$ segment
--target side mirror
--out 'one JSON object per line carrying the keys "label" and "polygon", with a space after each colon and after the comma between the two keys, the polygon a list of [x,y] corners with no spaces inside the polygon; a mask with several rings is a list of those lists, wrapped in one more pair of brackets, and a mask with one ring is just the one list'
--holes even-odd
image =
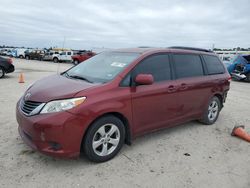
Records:
{"label": "side mirror", "polygon": [[138,74],[135,79],[135,83],[139,85],[149,85],[153,84],[154,80],[153,76],[150,74]]}

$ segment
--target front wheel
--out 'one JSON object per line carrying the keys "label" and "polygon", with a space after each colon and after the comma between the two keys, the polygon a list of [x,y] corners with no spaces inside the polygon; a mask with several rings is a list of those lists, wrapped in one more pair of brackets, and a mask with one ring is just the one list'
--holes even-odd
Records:
{"label": "front wheel", "polygon": [[125,130],[123,122],[119,119],[114,116],[104,116],[93,123],[86,134],[83,145],[83,149],[88,159],[95,162],[104,162],[109,160],[113,158],[119,151],[121,149],[124,142],[125,136]]}
{"label": "front wheel", "polygon": [[218,97],[214,96],[210,101],[204,114],[202,119],[200,121],[203,123],[207,125],[211,125],[217,121],[215,120],[217,120],[222,106],[221,102]]}
{"label": "front wheel", "polygon": [[5,72],[3,68],[4,67],[0,67],[0,78],[3,78],[5,76]]}
{"label": "front wheel", "polygon": [[54,58],[53,61],[54,63],[58,63],[59,59],[58,61],[58,58]]}
{"label": "front wheel", "polygon": [[79,63],[79,61],[77,60],[73,60],[73,64],[76,65],[80,64]]}

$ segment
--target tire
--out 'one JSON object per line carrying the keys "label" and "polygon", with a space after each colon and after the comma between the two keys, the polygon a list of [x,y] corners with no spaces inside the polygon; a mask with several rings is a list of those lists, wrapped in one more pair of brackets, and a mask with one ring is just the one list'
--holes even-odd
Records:
{"label": "tire", "polygon": [[119,152],[122,147],[124,143],[125,137],[125,130],[123,122],[119,119],[114,116],[110,115],[108,116],[104,116],[94,122],[90,127],[85,136],[83,144],[83,150],[86,156],[90,161],[97,162],[103,162],[107,161],[111,159]]}
{"label": "tire", "polygon": [[250,73],[247,73],[246,76],[246,81],[249,82],[250,82]]}
{"label": "tire", "polygon": [[202,119],[199,121],[203,123],[203,124],[210,125],[214,124],[218,118],[222,105],[220,99],[218,97],[214,96],[209,102],[209,104],[208,104],[205,112]]}
{"label": "tire", "polygon": [[5,71],[3,67],[0,67],[0,78],[3,78],[5,75]]}
{"label": "tire", "polygon": [[58,58],[53,58],[53,62],[56,63],[60,62],[59,61]]}
{"label": "tire", "polygon": [[76,65],[80,64],[79,63],[79,61],[77,60],[73,60],[73,64]]}
{"label": "tire", "polygon": [[19,58],[22,59],[25,57],[22,55],[20,55]]}
{"label": "tire", "polygon": [[29,56],[25,56],[25,59],[28,60],[31,58]]}

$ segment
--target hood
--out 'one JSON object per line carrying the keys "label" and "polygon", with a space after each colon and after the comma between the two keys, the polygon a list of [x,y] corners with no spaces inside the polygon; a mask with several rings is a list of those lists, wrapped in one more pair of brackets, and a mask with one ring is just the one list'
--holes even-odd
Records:
{"label": "hood", "polygon": [[25,100],[40,102],[47,102],[52,100],[70,98],[74,97],[77,93],[84,90],[95,86],[100,85],[101,84],[95,84],[86,82],[82,80],[70,79],[60,75],[53,75],[40,80],[36,82],[26,91],[25,95],[27,95],[27,93],[29,93],[28,98]]}

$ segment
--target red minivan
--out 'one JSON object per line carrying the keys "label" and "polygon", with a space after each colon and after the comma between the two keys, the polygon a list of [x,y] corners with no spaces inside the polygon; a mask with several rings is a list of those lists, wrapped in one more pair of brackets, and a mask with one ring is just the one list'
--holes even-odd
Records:
{"label": "red minivan", "polygon": [[181,47],[173,47],[171,48],[141,48],[114,50],[101,53],[87,60],[82,64],[73,67],[59,75],[52,75],[36,82],[26,91],[17,104],[16,115],[19,126],[18,130],[24,142],[34,149],[51,156],[73,158],[79,156],[80,152],[84,152],[89,159],[96,162],[106,161],[114,157],[119,151],[124,143],[130,144],[132,139],[140,135],[193,120],[198,120],[207,125],[213,124],[217,119],[225,101],[230,84],[230,76],[223,64],[213,52],[204,49]]}

